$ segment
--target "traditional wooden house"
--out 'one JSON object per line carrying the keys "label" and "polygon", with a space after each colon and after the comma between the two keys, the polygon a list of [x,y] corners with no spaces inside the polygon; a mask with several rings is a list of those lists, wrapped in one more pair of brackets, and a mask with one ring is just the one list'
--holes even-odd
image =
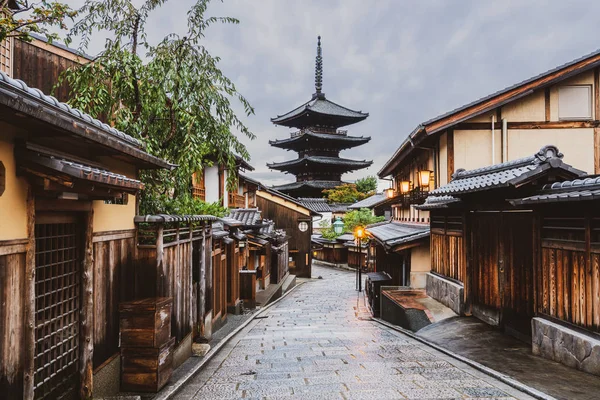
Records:
{"label": "traditional wooden house", "polygon": [[327,202],[327,199],[323,198],[298,198],[299,202],[304,206],[317,214],[313,216],[313,233],[320,233],[322,229],[331,226],[333,219],[333,213],[331,208]]}
{"label": "traditional wooden house", "polygon": [[[217,202],[226,208],[240,208],[255,207],[255,200],[254,193],[256,190],[256,185],[254,181],[245,179],[240,172],[243,171],[254,171],[254,168],[242,158],[237,156],[237,162],[235,167],[232,171],[225,166],[214,161],[212,165],[208,165],[202,170],[193,174],[192,179],[192,193],[193,197],[211,203]],[[232,190],[228,185],[228,180],[231,174],[234,174],[236,183]]]}
{"label": "traditional wooden house", "polygon": [[[500,326],[519,337],[529,340],[531,333],[531,319],[536,313],[534,306],[536,296],[540,294],[534,283],[539,277],[535,270],[540,267],[540,255],[539,216],[528,207],[517,208],[508,200],[532,195],[544,184],[579,177],[585,173],[562,162],[562,154],[553,146],[546,146],[532,156],[470,171],[458,170],[449,184],[432,191],[425,204],[419,207],[431,211],[431,272],[427,276],[427,293],[460,314],[473,315],[490,324]],[[569,231],[561,221],[556,225],[548,224],[542,237],[549,234]],[[538,289],[546,290],[541,284]]]}
{"label": "traditional wooden house", "polygon": [[129,286],[136,251],[134,217],[136,213],[136,193],[144,187],[136,177],[140,169],[171,168],[170,163],[147,154],[139,141],[19,81],[0,73],[0,263],[2,271],[0,275],[0,324],[3,340],[0,344],[1,374],[0,389],[7,398],[55,398],[57,394],[73,393],[73,397],[87,398],[92,397],[94,374],[118,352],[118,303],[133,296]]}
{"label": "traditional wooden house", "polygon": [[355,210],[359,210],[365,208],[371,210],[374,216],[382,216],[389,220],[391,219],[391,205],[385,193],[377,193],[371,196],[348,206],[349,211]]}

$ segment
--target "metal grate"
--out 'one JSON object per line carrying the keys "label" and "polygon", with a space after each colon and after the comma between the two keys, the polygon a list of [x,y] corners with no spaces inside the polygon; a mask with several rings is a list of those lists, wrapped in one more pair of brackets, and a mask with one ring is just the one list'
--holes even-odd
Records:
{"label": "metal grate", "polygon": [[35,229],[36,245],[36,264],[35,293],[36,309],[34,374],[35,398],[40,399],[59,398],[64,399],[75,398],[79,384],[79,342],[80,276],[79,266],[80,260],[79,243],[76,222],[37,224]]}

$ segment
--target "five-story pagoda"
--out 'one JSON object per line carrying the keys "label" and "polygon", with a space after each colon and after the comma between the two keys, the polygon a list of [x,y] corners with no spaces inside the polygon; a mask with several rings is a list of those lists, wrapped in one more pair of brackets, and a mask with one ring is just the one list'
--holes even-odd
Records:
{"label": "five-story pagoda", "polygon": [[296,175],[296,182],[273,187],[294,197],[322,197],[322,190],[333,188],[342,184],[341,176],[345,173],[369,167],[373,161],[362,161],[343,158],[339,156],[340,151],[362,145],[370,141],[370,137],[347,136],[347,131],[338,129],[359,122],[367,118],[369,114],[349,109],[327,100],[322,90],[322,80],[323,72],[321,42],[319,35],[318,40],[315,75],[315,92],[309,101],[287,113],[271,119],[274,124],[299,129],[291,134],[289,139],[269,141],[272,146],[294,151],[298,153],[298,158],[285,162],[266,164],[269,168]]}

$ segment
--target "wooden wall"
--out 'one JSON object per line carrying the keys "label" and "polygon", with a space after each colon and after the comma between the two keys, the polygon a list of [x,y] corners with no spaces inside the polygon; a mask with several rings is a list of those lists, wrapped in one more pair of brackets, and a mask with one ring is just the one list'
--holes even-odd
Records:
{"label": "wooden wall", "polygon": [[[50,95],[62,72],[74,66],[80,65],[75,55],[61,49],[47,50],[53,47],[37,40],[35,42],[40,44],[40,46],[18,40],[14,40],[13,63],[13,69],[12,74],[13,78],[23,80],[28,86],[40,89],[45,94]],[[59,100],[64,102],[68,100],[69,96],[69,90],[67,84],[62,84],[53,95]]]}
{"label": "wooden wall", "polygon": [[[294,274],[299,277],[311,277],[311,263],[312,259],[311,246],[312,221],[311,217],[257,195],[256,201],[256,205],[262,212],[262,217],[266,219],[270,219],[274,221],[277,228],[285,230],[286,234],[290,237],[288,241],[290,256],[294,258],[294,267],[290,269],[290,273]],[[309,226],[306,232],[301,232],[298,227],[299,221],[306,221]]]}
{"label": "wooden wall", "polygon": [[410,250],[406,250],[399,252],[391,252],[387,253],[383,247],[379,244],[377,244],[375,250],[375,270],[378,272],[386,272],[391,276],[392,280],[390,285],[395,286],[409,286],[410,282],[411,259],[410,254]]}
{"label": "wooden wall", "polygon": [[360,260],[360,265],[363,269],[367,267],[368,258],[368,254],[363,250],[363,252],[353,251],[354,248],[350,248],[348,251],[348,266],[351,267],[357,268],[359,266],[359,262]]}
{"label": "wooden wall", "polygon": [[271,262],[270,283],[275,284],[279,283],[285,277],[288,272],[289,268],[289,255],[288,242],[280,245],[278,251],[272,251],[271,255],[272,259]]}
{"label": "wooden wall", "polygon": [[93,240],[94,263],[94,344],[93,366],[95,369],[119,351],[119,315],[118,306],[120,302],[134,300],[134,293],[132,286],[134,279],[135,231],[124,231],[96,234]]}
{"label": "wooden wall", "polygon": [[316,259],[330,263],[338,264],[339,263],[348,263],[348,248],[341,244],[325,244],[322,249],[315,250],[316,255],[314,256]]}
{"label": "wooden wall", "polygon": [[464,283],[466,275],[466,262],[463,217],[459,215],[449,215],[432,213],[431,224],[431,270],[436,273]]}
{"label": "wooden wall", "polygon": [[541,221],[541,259],[536,268],[536,309],[538,314],[546,315],[595,332],[600,332],[600,218],[589,214],[579,213],[566,214],[562,212],[545,213]]}
{"label": "wooden wall", "polygon": [[13,253],[8,248],[12,246],[7,242],[0,242],[0,300],[1,304],[0,311],[0,392],[6,400],[21,399],[23,395],[23,374],[25,358],[26,341],[25,328],[25,265],[26,253]]}

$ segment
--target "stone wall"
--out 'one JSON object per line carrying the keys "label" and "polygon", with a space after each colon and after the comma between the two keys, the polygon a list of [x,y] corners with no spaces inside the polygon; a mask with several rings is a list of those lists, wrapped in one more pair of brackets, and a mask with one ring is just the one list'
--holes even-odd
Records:
{"label": "stone wall", "polygon": [[427,295],[433,298],[453,310],[456,314],[461,315],[463,314],[463,308],[464,304],[463,299],[463,286],[451,281],[430,273],[427,274],[426,289]]}
{"label": "stone wall", "polygon": [[532,319],[532,354],[540,356],[561,363],[567,366],[581,370],[588,373],[600,376],[600,340],[541,318],[536,317]]}

